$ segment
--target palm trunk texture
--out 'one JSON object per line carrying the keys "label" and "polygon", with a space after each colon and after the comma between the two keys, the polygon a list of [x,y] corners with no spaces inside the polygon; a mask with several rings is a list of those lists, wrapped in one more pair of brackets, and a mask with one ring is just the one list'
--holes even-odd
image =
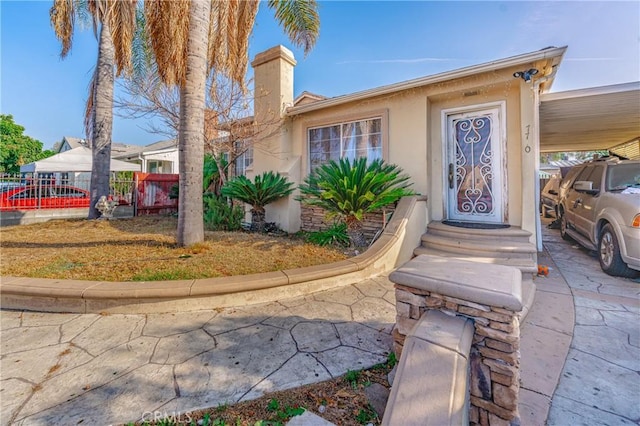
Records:
{"label": "palm trunk texture", "polygon": [[95,206],[101,195],[109,196],[109,186],[113,115],[114,68],[115,58],[115,52],[110,27],[105,23],[101,27],[100,35],[95,92],[95,109],[93,117],[92,132],[92,169],[90,187],[90,203],[88,219],[97,219],[101,215]]}
{"label": "palm trunk texture", "polygon": [[195,0],[189,3],[189,32],[187,48],[187,61],[186,80],[181,88],[180,95],[179,163],[180,184],[179,210],[177,236],[177,243],[181,246],[188,246],[204,241],[203,204],[202,190],[204,155],[204,126],[205,90],[207,71],[207,61],[208,39],[211,1]]}
{"label": "palm trunk texture", "polygon": [[365,247],[368,245],[367,240],[362,230],[362,223],[354,219],[351,220],[347,219],[347,234],[350,240],[351,247]]}
{"label": "palm trunk texture", "polygon": [[252,219],[251,230],[253,231],[263,233],[266,225],[265,215],[265,211],[263,208],[262,210],[252,209],[251,211],[252,215]]}

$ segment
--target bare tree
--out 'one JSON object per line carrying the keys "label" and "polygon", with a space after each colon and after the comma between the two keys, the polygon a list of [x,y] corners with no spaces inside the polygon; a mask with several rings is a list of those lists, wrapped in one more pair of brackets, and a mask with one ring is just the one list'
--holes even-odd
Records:
{"label": "bare tree", "polygon": [[[150,71],[119,80],[117,85],[127,94],[117,96],[114,100],[115,113],[122,118],[142,118],[147,119],[145,130],[151,133],[163,135],[174,139],[178,133],[179,119],[179,104],[180,96],[178,86],[170,87],[164,84],[156,73]],[[159,120],[163,125],[155,124],[154,119]]]}
{"label": "bare tree", "polygon": [[[254,147],[258,147],[261,140],[280,131],[280,116],[275,110],[268,118],[257,124],[251,114],[254,101],[253,93],[245,87],[251,87],[251,81],[245,82],[244,86],[223,75],[214,75],[207,80],[207,93],[204,130],[205,152],[213,154],[220,170],[225,171],[221,175],[222,180],[235,176],[235,164],[237,159]],[[119,83],[125,94],[117,97],[114,101],[117,115],[127,118],[142,118],[160,120],[161,126],[149,120],[145,129],[150,132],[174,138],[178,133],[180,118],[179,105],[180,97],[179,88],[166,86],[157,75],[151,72],[122,79]],[[227,159],[226,164],[222,161],[223,157]]]}

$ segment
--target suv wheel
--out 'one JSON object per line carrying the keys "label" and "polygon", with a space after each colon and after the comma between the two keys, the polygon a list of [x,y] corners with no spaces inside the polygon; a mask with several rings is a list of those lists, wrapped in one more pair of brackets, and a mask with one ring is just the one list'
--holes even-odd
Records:
{"label": "suv wheel", "polygon": [[626,266],[620,255],[619,244],[616,235],[611,224],[606,224],[602,229],[600,233],[598,247],[599,261],[603,271],[610,275],[626,277],[634,277],[636,272]]}
{"label": "suv wheel", "polygon": [[560,232],[561,236],[563,239],[569,241],[573,239],[568,235],[566,231],[567,229],[567,222],[566,215],[561,215],[560,218]]}

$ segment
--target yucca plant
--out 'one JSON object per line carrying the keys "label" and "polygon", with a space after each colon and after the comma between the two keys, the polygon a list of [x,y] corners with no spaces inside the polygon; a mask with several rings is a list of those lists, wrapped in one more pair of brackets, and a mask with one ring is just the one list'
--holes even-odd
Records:
{"label": "yucca plant", "polygon": [[286,178],[278,174],[271,172],[266,172],[261,175],[256,176],[253,182],[244,176],[239,176],[227,182],[222,188],[222,195],[231,198],[244,202],[251,205],[252,221],[252,229],[261,232],[264,230],[265,222],[265,206],[281,198],[288,196],[294,190],[293,183],[288,182]]}
{"label": "yucca plant", "polygon": [[366,213],[372,212],[398,200],[403,196],[410,195],[414,192],[409,189],[409,176],[402,174],[402,169],[395,165],[386,163],[382,160],[375,160],[368,165],[366,158],[360,158],[351,163],[349,159],[341,159],[338,163],[334,161],[320,166],[311,173],[299,187],[301,195],[298,199],[305,204],[320,207],[327,211],[328,217],[339,217],[345,222],[351,245],[358,247],[366,246],[367,242],[362,231],[362,222]]}

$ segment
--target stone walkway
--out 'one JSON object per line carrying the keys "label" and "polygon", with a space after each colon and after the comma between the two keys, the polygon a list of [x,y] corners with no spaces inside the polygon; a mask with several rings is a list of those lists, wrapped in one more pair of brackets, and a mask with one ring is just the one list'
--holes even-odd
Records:
{"label": "stone walkway", "polygon": [[96,315],[60,314],[1,311],[1,423],[31,425],[92,425],[130,422],[159,413],[169,414],[256,398],[267,392],[325,380],[384,361],[392,347],[391,330],[395,321],[394,293],[392,285],[384,276],[354,285],[305,297],[249,307],[179,314],[133,315]]}
{"label": "stone walkway", "polygon": [[[0,424],[40,425],[81,423],[85,425],[120,423],[255,398],[269,391],[320,381],[384,361],[393,344],[390,333],[395,321],[393,285],[383,276],[353,285],[300,298],[240,308],[175,314],[133,315],[52,314],[0,311],[1,326],[0,357]],[[640,424],[640,281],[610,277],[600,270],[597,259],[576,245],[562,241],[557,231],[544,229],[545,252],[539,255],[539,263],[551,266],[550,277],[537,279],[536,300],[522,327],[520,412],[523,425],[611,425]]]}
{"label": "stone walkway", "polygon": [[609,276],[600,269],[597,257],[591,255],[576,244],[563,241],[557,230],[545,230],[543,243],[557,266],[559,272],[570,287],[575,306],[575,325],[568,355],[552,401],[547,425],[640,425],[640,281]]}

